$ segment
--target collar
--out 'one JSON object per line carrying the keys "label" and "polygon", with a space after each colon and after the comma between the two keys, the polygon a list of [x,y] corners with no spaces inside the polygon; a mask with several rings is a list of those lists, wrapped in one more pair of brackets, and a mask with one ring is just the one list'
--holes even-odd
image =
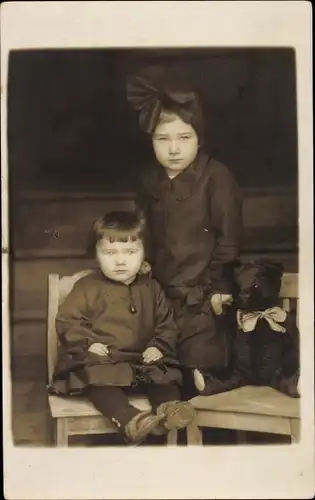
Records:
{"label": "collar", "polygon": [[205,168],[209,161],[209,156],[201,152],[197,156],[195,160],[191,166],[187,168],[173,179],[169,178],[164,168],[157,163],[156,163],[150,168],[148,177],[150,178],[149,185],[149,189],[152,196],[157,199],[163,198],[167,192],[172,191],[176,199],[180,201],[187,199],[190,195],[195,185],[200,178]]}
{"label": "collar", "polygon": [[146,276],[145,274],[137,274],[133,281],[128,284],[126,284],[122,282],[113,280],[104,275],[104,273],[100,270],[102,269],[97,269],[96,273],[101,281],[104,281],[109,284],[113,285],[117,287],[124,287],[128,288],[131,287],[139,282],[142,278]]}

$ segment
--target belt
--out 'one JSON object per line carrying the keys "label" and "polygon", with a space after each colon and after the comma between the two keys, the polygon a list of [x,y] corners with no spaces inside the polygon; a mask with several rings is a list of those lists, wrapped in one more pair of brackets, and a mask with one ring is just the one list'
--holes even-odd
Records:
{"label": "belt", "polygon": [[210,285],[195,285],[193,286],[166,286],[165,291],[169,298],[174,299],[178,299],[182,304],[184,303],[188,306],[193,306],[203,304],[210,291]]}

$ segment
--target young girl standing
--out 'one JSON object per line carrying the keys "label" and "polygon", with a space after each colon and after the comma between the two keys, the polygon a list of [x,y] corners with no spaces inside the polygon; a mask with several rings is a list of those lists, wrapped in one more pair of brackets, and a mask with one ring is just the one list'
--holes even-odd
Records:
{"label": "young girl standing", "polygon": [[203,123],[201,109],[197,94],[172,86],[170,82],[157,85],[146,77],[134,76],[129,79],[127,86],[127,99],[139,113],[140,126],[151,136],[155,159],[142,175],[138,195],[138,204],[144,212],[148,222],[151,244],[151,260],[153,275],[162,285],[167,295],[171,299],[180,331],[179,348],[179,360],[186,374],[186,398],[193,395],[207,371],[219,371],[227,366],[229,353],[227,316],[223,314],[226,305],[232,303],[233,282],[230,264],[239,256],[242,210],[241,196],[236,182],[227,167],[204,152],[203,143]]}

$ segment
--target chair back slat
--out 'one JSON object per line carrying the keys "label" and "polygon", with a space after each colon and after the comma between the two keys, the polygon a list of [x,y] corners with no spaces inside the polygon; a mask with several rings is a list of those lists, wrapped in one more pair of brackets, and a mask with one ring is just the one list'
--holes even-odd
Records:
{"label": "chair back slat", "polygon": [[50,274],[48,278],[48,300],[47,323],[47,353],[48,383],[51,382],[58,355],[58,339],[55,322],[59,307],[71,291],[75,283],[80,279],[94,271],[91,270],[83,270],[71,276],[67,276],[60,279],[58,274]]}
{"label": "chair back slat", "polygon": [[299,306],[300,302],[298,298],[297,300],[296,309],[296,323],[299,329]]}
{"label": "chair back slat", "polygon": [[57,359],[57,345],[58,347],[57,335],[55,325],[55,319],[58,311],[59,291],[59,274],[50,274],[48,278],[48,300],[47,323],[47,354],[48,376],[48,383],[51,382],[52,377],[54,369]]}
{"label": "chair back slat", "polygon": [[66,276],[60,279],[59,284],[58,306],[59,304],[60,306],[67,296],[68,296],[76,282],[80,280],[82,278],[93,272],[92,270],[83,270],[70,276]]}
{"label": "chair back slat", "polygon": [[284,273],[282,280],[282,284],[281,288],[280,295],[283,298],[289,298],[296,299],[298,296],[298,274],[294,273]]}
{"label": "chair back slat", "polygon": [[282,306],[283,308],[286,312],[290,312],[291,307],[290,300],[289,298],[283,298],[282,302]]}

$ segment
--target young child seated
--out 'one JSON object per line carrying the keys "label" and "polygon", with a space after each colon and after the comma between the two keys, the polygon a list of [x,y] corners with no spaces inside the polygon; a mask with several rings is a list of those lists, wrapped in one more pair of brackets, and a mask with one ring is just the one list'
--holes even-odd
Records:
{"label": "young child seated", "polygon": [[[78,281],[60,307],[56,320],[56,328],[60,343],[59,360],[48,392],[60,395],[84,394],[104,416],[112,420],[129,443],[139,444],[150,434],[160,435],[171,430],[186,427],[194,419],[194,408],[187,402],[181,402],[179,389],[182,379],[176,358],[176,348],[178,330],[164,293],[156,280],[141,272],[144,261],[144,238],[145,220],[134,212],[117,211],[109,213],[95,222],[91,234],[91,242],[99,269]],[[140,411],[129,403],[128,395],[133,387],[140,388],[146,393],[153,411]]]}

